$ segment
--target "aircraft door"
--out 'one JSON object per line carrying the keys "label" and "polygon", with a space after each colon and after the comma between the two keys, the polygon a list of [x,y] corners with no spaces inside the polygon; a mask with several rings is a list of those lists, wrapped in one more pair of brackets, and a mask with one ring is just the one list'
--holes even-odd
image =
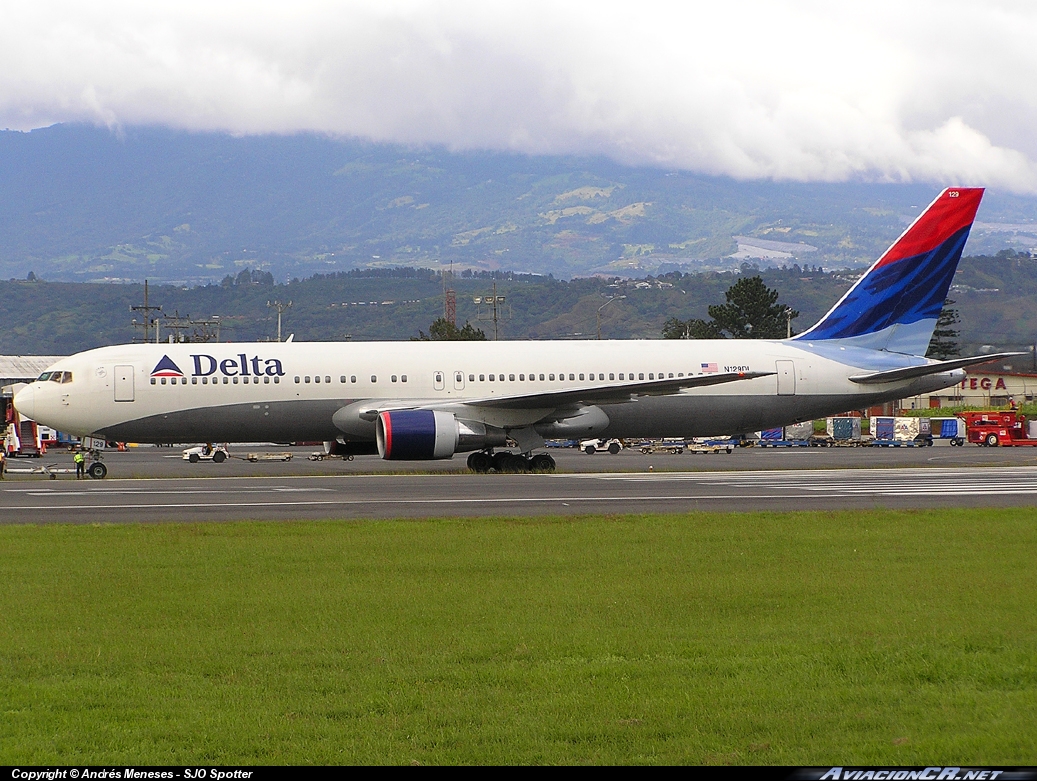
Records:
{"label": "aircraft door", "polygon": [[795,395],[796,387],[796,382],[794,362],[790,360],[776,360],[777,384],[777,395],[782,396]]}
{"label": "aircraft door", "polygon": [[434,371],[434,389],[438,391],[444,390],[445,384],[445,379],[443,371]]}
{"label": "aircraft door", "polygon": [[465,381],[464,378],[464,373],[460,371],[454,371],[454,390],[463,390]]}
{"label": "aircraft door", "polygon": [[134,367],[126,365],[115,366],[114,373],[114,400],[117,402],[134,402]]}

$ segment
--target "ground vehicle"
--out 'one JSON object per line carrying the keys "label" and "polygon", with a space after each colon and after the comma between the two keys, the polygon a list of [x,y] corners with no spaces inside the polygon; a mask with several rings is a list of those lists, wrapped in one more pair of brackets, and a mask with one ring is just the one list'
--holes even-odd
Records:
{"label": "ground vehicle", "polygon": [[664,438],[660,440],[652,440],[643,444],[640,449],[643,454],[649,454],[657,452],[665,452],[673,454],[682,454],[687,445],[683,438]]}
{"label": "ground vehicle", "polygon": [[211,461],[215,463],[221,463],[226,460],[229,456],[226,446],[220,445],[215,446],[208,444],[186,449],[182,451],[182,459],[194,463],[201,461]]}
{"label": "ground vehicle", "polygon": [[993,411],[991,412],[968,412],[960,414],[966,423],[968,441],[975,444],[992,447],[1001,446],[1037,446],[1037,437],[1031,437],[1025,416],[1013,411]]}
{"label": "ground vehicle", "polygon": [[584,452],[590,455],[601,450],[606,450],[613,455],[618,454],[623,448],[623,443],[618,439],[609,439],[607,440],[597,439],[582,440],[579,445],[580,449]]}
{"label": "ground vehicle", "polygon": [[736,446],[735,440],[729,438],[725,439],[696,438],[687,444],[688,451],[693,454],[705,454],[709,453],[716,454],[723,452],[730,454]]}

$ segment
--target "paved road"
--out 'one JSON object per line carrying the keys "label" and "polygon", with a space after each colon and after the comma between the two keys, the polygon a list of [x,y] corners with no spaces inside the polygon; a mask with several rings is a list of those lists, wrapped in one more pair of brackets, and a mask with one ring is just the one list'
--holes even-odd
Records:
{"label": "paved road", "polygon": [[415,474],[302,477],[188,478],[172,479],[120,479],[100,481],[10,481],[0,486],[0,518],[4,523],[87,522],[258,520],[323,518],[366,519],[403,517],[572,515],[594,513],[684,512],[696,510],[775,510],[1037,505],[1037,466],[975,468],[803,469],[799,470],[602,473],[539,475]]}
{"label": "paved road", "polygon": [[[825,468],[866,468],[956,466],[994,466],[1037,465],[1037,448],[985,448],[972,445],[960,448],[939,443],[929,448],[743,448],[715,455],[665,454],[642,455],[637,449],[626,450],[614,456],[602,452],[591,456],[572,449],[551,449],[560,472],[643,472],[651,466],[655,471],[790,470]],[[369,473],[462,473],[466,471],[464,455],[449,460],[416,462],[385,461],[375,456],[361,456],[350,462],[335,460],[319,462],[308,461],[307,457],[315,448],[280,448],[270,445],[245,446],[235,445],[230,448],[233,455],[242,456],[250,452],[292,452],[292,461],[251,463],[240,458],[233,458],[221,464],[205,463],[191,464],[182,460],[179,449],[144,447],[122,452],[108,452],[104,458],[111,478],[219,477],[352,475]],[[53,451],[42,459],[16,459],[11,461],[11,468],[26,470],[48,464],[72,469],[72,454]],[[12,479],[21,479],[21,475],[11,473]],[[35,481],[42,478],[24,476]]]}

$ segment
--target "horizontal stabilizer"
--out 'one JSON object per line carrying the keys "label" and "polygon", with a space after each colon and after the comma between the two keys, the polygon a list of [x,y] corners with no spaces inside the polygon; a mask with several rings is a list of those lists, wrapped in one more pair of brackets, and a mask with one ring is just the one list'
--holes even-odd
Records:
{"label": "horizontal stabilizer", "polygon": [[907,367],[868,374],[851,376],[849,380],[861,384],[878,384],[894,382],[941,373],[964,367],[980,364],[1015,356],[1027,354],[1020,352],[1005,352],[929,363],[923,365]]}

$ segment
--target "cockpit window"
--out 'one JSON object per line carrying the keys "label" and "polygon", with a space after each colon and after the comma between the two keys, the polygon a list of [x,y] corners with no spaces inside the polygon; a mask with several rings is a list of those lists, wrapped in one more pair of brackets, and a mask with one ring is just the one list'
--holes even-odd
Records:
{"label": "cockpit window", "polygon": [[43,372],[36,380],[40,382],[50,381],[58,383],[72,383],[72,372],[52,371],[54,372]]}

